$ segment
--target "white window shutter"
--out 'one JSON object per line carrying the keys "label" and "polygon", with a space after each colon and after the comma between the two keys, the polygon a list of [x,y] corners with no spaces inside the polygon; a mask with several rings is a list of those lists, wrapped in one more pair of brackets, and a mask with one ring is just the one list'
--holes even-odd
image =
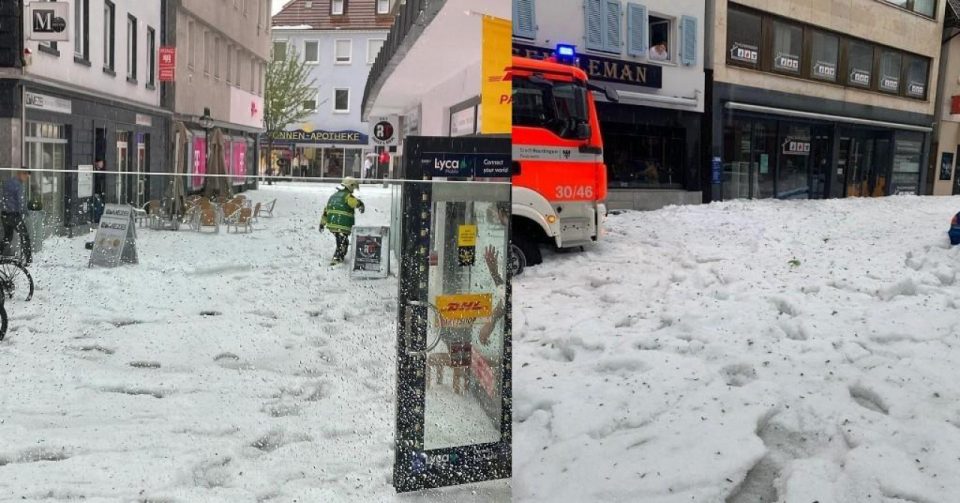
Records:
{"label": "white window shutter", "polygon": [[643,5],[629,2],[627,10],[627,51],[630,56],[639,56],[643,57],[647,56],[649,38],[648,33],[649,21],[647,7]]}
{"label": "white window shutter", "polygon": [[696,64],[697,60],[697,19],[690,16],[683,16],[681,20],[681,35],[682,39],[680,60],[682,64],[688,66]]}
{"label": "white window shutter", "polygon": [[603,14],[603,2],[607,0],[584,0],[585,12],[584,11],[586,47],[593,50],[604,50],[604,27],[602,12]]}
{"label": "white window shutter", "polygon": [[605,14],[604,18],[605,24],[605,50],[620,54],[622,45],[621,28],[621,19],[622,17],[620,0],[604,0],[605,4]]}
{"label": "white window shutter", "polygon": [[513,35],[519,37],[532,39],[536,39],[535,6],[535,0],[513,0]]}

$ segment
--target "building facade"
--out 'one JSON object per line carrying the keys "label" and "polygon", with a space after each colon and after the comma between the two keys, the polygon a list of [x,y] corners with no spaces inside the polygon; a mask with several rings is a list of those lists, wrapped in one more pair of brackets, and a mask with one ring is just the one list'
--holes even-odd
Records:
{"label": "building facade", "polygon": [[[70,232],[89,227],[93,193],[102,194],[107,203],[142,204],[148,194],[149,172],[164,170],[169,113],[161,108],[156,62],[162,24],[160,3],[125,0],[69,0],[66,15],[68,41],[38,42],[16,28],[24,27],[24,4],[18,1],[4,0],[0,45],[12,49],[0,62],[0,167],[45,170],[33,173],[29,191],[43,202],[46,234]],[[94,166],[104,171],[122,174],[93,174]]]}
{"label": "building facade", "polygon": [[757,0],[716,0],[707,3],[710,17],[707,76],[710,90],[708,114],[711,122],[710,157],[701,174],[709,200],[745,198],[819,198],[924,193],[932,128],[945,0],[784,0],[776,2]]}
{"label": "building facade", "polygon": [[[173,112],[173,120],[184,124],[189,134],[188,142],[189,148],[183,149],[183,161],[189,173],[200,175],[207,173],[207,135],[218,127],[225,136],[224,161],[226,173],[237,175],[229,179],[235,190],[252,185],[255,178],[242,176],[256,174],[257,139],[263,131],[263,118],[266,72],[270,51],[270,0],[163,0],[165,20],[165,45],[176,47],[175,81],[163,83],[163,105]],[[200,191],[208,180],[202,176],[191,176],[182,179],[186,193]],[[154,197],[160,197],[170,190],[169,183],[155,188]],[[201,119],[208,109],[212,125],[206,128]],[[170,152],[175,151],[171,143]]]}
{"label": "building facade", "polygon": [[288,126],[285,131],[268,131],[274,140],[274,164],[279,156],[289,160],[279,166],[281,173],[295,176],[318,177],[335,179],[350,175],[358,178],[375,177],[374,169],[364,170],[364,160],[370,156],[368,125],[361,115],[363,91],[368,75],[393,23],[390,0],[313,1],[295,0],[286,5],[273,19],[273,56],[296,57],[309,67],[309,80],[316,84],[315,94],[301,105],[311,113],[302,122]]}
{"label": "building facade", "polygon": [[515,55],[536,58],[550,57],[557,44],[571,44],[577,47],[578,64],[592,80],[617,89],[620,95],[620,103],[611,103],[603,96],[595,94],[608,174],[608,208],[653,209],[669,204],[698,203],[702,200],[700,174],[703,158],[701,135],[705,105],[704,49],[705,6],[703,0],[513,0],[513,51]]}
{"label": "building facade", "polygon": [[960,1],[948,0],[945,16],[943,39],[945,41],[941,55],[940,70],[941,77],[937,91],[937,99],[935,136],[931,148],[931,157],[928,165],[927,186],[928,193],[934,195],[960,195],[960,176],[957,172],[957,157],[960,153]]}

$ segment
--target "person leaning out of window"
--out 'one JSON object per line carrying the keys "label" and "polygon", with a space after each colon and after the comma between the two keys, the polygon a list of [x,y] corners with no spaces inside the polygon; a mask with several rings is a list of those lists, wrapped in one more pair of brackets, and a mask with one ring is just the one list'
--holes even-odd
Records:
{"label": "person leaning out of window", "polygon": [[655,61],[670,61],[670,55],[667,48],[666,42],[661,40],[657,40],[650,46],[649,51],[649,59]]}

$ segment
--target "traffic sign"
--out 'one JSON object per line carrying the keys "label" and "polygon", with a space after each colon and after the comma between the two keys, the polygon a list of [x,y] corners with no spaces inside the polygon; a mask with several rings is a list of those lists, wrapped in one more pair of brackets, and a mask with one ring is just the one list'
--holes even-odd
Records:
{"label": "traffic sign", "polygon": [[398,128],[396,115],[387,117],[376,117],[371,120],[371,132],[370,136],[372,144],[380,146],[392,146],[397,145],[398,141],[397,134]]}

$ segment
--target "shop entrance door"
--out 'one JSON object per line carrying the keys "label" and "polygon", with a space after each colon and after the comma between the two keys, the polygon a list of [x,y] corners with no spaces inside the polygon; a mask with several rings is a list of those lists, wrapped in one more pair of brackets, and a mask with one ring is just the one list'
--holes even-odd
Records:
{"label": "shop entrance door", "polygon": [[130,132],[118,132],[117,148],[117,163],[116,188],[116,204],[125,204],[129,202],[128,195],[125,191],[125,187],[129,187],[129,183],[124,180],[129,169],[129,156]]}
{"label": "shop entrance door", "polygon": [[830,188],[831,174],[834,170],[833,128],[829,126],[814,126],[812,130],[810,185],[810,199],[830,198]]}
{"label": "shop entrance door", "polygon": [[131,193],[130,202],[138,208],[144,206],[145,184],[146,158],[146,145],[143,133],[137,133],[136,137],[137,141],[137,151],[135,163],[135,184],[131,184]]}
{"label": "shop entrance door", "polygon": [[888,190],[887,181],[892,165],[892,140],[891,135],[888,131],[848,130],[841,133],[840,150],[840,158],[845,161],[844,170],[845,196],[850,197],[880,197],[886,195]]}
{"label": "shop entrance door", "polygon": [[443,138],[409,137],[405,139],[402,179],[419,181],[404,183],[394,204],[400,225],[398,323],[398,364],[394,487],[401,492],[509,477],[511,473],[511,377],[510,290],[506,270],[509,237],[510,203],[509,171],[511,147],[509,138]]}

